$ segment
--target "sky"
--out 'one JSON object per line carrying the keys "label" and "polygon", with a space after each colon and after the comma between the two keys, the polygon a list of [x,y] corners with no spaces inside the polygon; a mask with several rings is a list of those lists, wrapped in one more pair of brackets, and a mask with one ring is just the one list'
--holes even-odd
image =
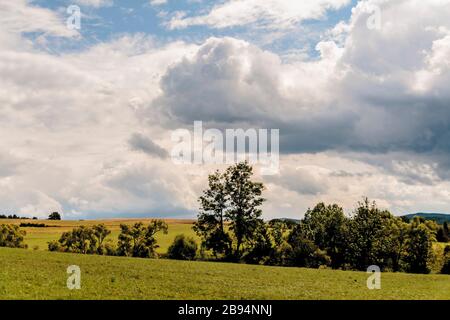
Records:
{"label": "sky", "polygon": [[[173,147],[172,132],[178,129],[193,130],[194,121],[202,121],[205,128],[255,128],[278,129],[280,133],[280,174],[263,176],[255,166],[255,179],[265,183],[264,217],[301,218],[306,210],[321,201],[340,204],[350,213],[365,195],[396,215],[417,212],[450,212],[450,0],[301,0],[128,0],[0,0],[0,213],[44,217],[56,210],[67,219],[84,219],[126,217],[195,217],[198,207],[197,199],[206,187],[208,174],[226,165],[175,164],[169,155]],[[73,12],[69,8],[80,8],[80,28],[73,28]]]}

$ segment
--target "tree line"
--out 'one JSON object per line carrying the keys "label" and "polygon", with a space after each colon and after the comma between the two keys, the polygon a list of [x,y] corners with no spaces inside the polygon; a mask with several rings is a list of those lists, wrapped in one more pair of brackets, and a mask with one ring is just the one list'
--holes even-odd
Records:
{"label": "tree line", "polygon": [[[352,215],[346,215],[342,207],[336,204],[319,203],[314,208],[307,210],[303,219],[298,222],[278,219],[267,222],[263,220],[261,207],[265,200],[262,196],[264,184],[253,181],[253,169],[246,161],[230,167],[223,172],[217,171],[208,177],[208,186],[199,199],[200,209],[193,229],[201,240],[200,249],[193,238],[178,235],[163,257],[174,259],[191,260],[197,259],[292,267],[327,268],[346,270],[365,270],[372,265],[376,265],[384,271],[418,273],[430,273],[433,264],[437,262],[439,253],[433,248],[438,239],[448,239],[448,226],[439,226],[435,222],[416,217],[411,220],[393,216],[389,211],[379,209],[375,203],[365,199],[359,203]],[[105,225],[81,226],[62,234],[59,240],[50,242],[47,247],[51,251],[149,258],[159,257],[156,251],[158,247],[156,236],[159,232],[168,233],[168,226],[163,220],[155,220],[148,224],[120,225],[120,233],[116,242],[107,238],[111,233]],[[0,230],[0,246],[23,247],[23,238],[26,233],[16,226],[1,225]],[[450,274],[450,245],[442,253],[440,267],[442,273]]]}

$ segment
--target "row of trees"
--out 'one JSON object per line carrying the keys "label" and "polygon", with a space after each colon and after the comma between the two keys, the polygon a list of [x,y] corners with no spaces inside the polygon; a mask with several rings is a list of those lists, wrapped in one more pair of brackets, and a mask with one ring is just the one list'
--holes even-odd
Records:
{"label": "row of trees", "polygon": [[95,225],[90,227],[82,226],[73,229],[72,231],[64,232],[58,241],[50,241],[48,247],[49,251],[55,251],[88,254],[112,255],[147,258],[152,258],[156,257],[156,250],[158,247],[155,236],[160,231],[167,233],[168,227],[164,221],[156,220],[146,226],[142,223],[136,223],[132,226],[122,224],[120,227],[121,231],[118,237],[117,244],[113,243],[111,239],[105,240],[111,233],[104,224]]}
{"label": "row of trees", "polygon": [[[120,226],[121,231],[119,235],[117,243],[113,243],[112,239],[106,239],[112,233],[104,224],[94,225],[89,227],[81,226],[73,229],[72,231],[64,232],[58,241],[50,241],[48,247],[49,251],[54,251],[84,254],[90,254],[147,258],[158,258],[156,251],[158,247],[155,236],[159,232],[168,233],[168,225],[163,221],[159,220],[155,220],[146,226],[142,223],[136,223],[131,226],[123,224]],[[197,254],[198,248],[194,239],[179,234],[169,248],[166,256],[171,259],[186,260],[194,260]]]}
{"label": "row of trees", "polygon": [[[11,215],[7,215],[1,214],[0,217],[0,219],[14,219],[27,220],[31,219],[28,217],[21,217],[15,214]],[[54,212],[49,215],[48,220],[61,220],[61,216],[58,212]],[[37,217],[33,217],[32,220],[38,220],[38,218]]]}
{"label": "row of trees", "polygon": [[297,225],[278,220],[266,223],[262,220],[260,207],[264,201],[261,195],[264,188],[262,183],[252,181],[252,167],[245,162],[228,168],[224,173],[216,172],[209,176],[209,186],[200,198],[200,211],[194,229],[202,241],[202,248],[211,251],[216,259],[228,261],[243,261],[249,263],[318,268],[324,266],[340,269],[365,270],[371,265],[378,265],[382,270],[401,271],[416,273],[429,273],[434,257],[433,244],[436,240],[437,223],[416,218],[409,223],[401,218],[395,217],[387,211],[378,209],[375,203],[370,203],[367,198],[359,204],[353,216],[348,217],[340,206],[320,204],[307,212],[304,219]]}
{"label": "row of trees", "polygon": [[[306,212],[305,217],[299,223],[283,220],[274,220],[267,223],[261,218],[261,207],[265,200],[262,196],[264,188],[262,183],[252,181],[252,167],[244,162],[232,166],[222,173],[218,171],[209,176],[209,185],[200,198],[200,208],[198,219],[193,228],[201,240],[200,257],[224,261],[272,265],[318,268],[323,267],[348,270],[366,270],[368,266],[376,265],[385,271],[401,271],[415,273],[429,273],[436,257],[433,245],[440,232],[445,232],[448,226],[440,227],[434,222],[417,217],[410,221],[394,216],[386,210],[381,210],[367,199],[359,203],[353,215],[348,216],[340,206],[321,203]],[[82,226],[63,233],[60,239],[49,243],[49,250],[87,254],[114,255],[147,258],[156,257],[157,242],[155,237],[158,232],[168,233],[168,226],[164,221],[156,220],[147,225],[137,223],[131,226],[121,225],[117,244],[107,238],[111,232],[102,224],[89,227]],[[197,245],[193,239],[179,235],[168,249],[167,258],[192,260],[199,257]],[[16,226],[4,226],[0,227],[0,246],[22,247],[24,233]],[[450,273],[450,246],[445,249],[442,273]]]}

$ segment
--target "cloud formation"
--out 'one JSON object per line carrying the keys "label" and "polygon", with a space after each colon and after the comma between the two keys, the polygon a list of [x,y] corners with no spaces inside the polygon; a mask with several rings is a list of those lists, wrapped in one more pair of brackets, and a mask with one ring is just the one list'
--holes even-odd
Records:
{"label": "cloud formation", "polygon": [[[450,75],[450,0],[361,1],[353,9],[350,20],[342,22],[325,34],[317,46],[318,57],[285,60],[281,53],[264,49],[249,41],[233,36],[210,37],[194,43],[187,40],[163,42],[142,34],[124,34],[82,50],[54,54],[38,49],[37,38],[26,37],[28,32],[43,33],[44,37],[73,38],[80,36],[66,28],[64,19],[54,11],[38,7],[25,0],[12,2],[0,0],[0,58],[0,201],[4,212],[43,217],[56,210],[70,218],[136,216],[194,216],[197,206],[196,199],[206,184],[207,175],[215,166],[176,166],[166,157],[171,147],[171,129],[190,128],[195,120],[203,121],[205,128],[257,128],[280,129],[281,171],[280,176],[260,177],[267,184],[265,217],[299,217],[305,209],[318,201],[337,202],[349,209],[366,194],[397,214],[414,211],[449,211],[450,182],[450,94],[448,90]],[[344,7],[349,1],[266,2],[241,1],[225,1],[203,16],[178,18],[182,28],[201,23],[215,29],[246,24],[292,28],[304,19],[321,19],[328,11]],[[381,28],[374,30],[367,27],[367,21],[374,13],[374,5],[381,9]],[[241,11],[232,9],[239,5],[249,10],[243,19]]]}
{"label": "cloud formation", "polygon": [[205,25],[215,28],[223,28],[250,25],[264,27],[272,29],[283,29],[295,27],[300,22],[309,19],[319,19],[323,18],[328,10],[337,10],[349,4],[351,0],[305,0],[301,1],[279,0],[229,0],[222,3],[215,5],[207,14],[203,15],[188,17],[181,15],[174,17],[168,24],[169,28],[176,29],[180,29],[198,25]]}

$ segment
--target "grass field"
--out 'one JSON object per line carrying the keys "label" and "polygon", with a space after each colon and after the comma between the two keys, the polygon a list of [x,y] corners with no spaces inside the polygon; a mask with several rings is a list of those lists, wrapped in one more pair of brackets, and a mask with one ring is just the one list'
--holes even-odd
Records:
{"label": "grass field", "polygon": [[[120,230],[120,224],[133,224],[137,222],[149,223],[152,219],[121,219],[99,220],[71,221],[59,221],[37,220],[20,220],[0,219],[0,224],[13,224],[20,225],[21,222],[43,224],[50,226],[51,227],[39,228],[21,228],[27,232],[25,238],[25,242],[30,250],[36,249],[41,250],[47,250],[49,241],[54,240],[58,240],[63,232],[72,230],[75,227],[83,225],[85,226],[89,226],[101,223],[105,224],[111,232],[111,235],[107,239],[113,239],[116,243]],[[160,248],[156,251],[159,253],[166,253],[168,248],[178,234],[183,234],[196,238],[196,236],[192,229],[193,221],[191,220],[177,220],[165,219],[165,220],[169,226],[169,233],[166,235],[162,233],[158,233],[156,237]]]}
{"label": "grass field", "polygon": [[[188,262],[117,257],[95,256],[16,249],[0,248],[0,299],[184,299],[188,300],[195,299],[450,299],[450,276],[440,275],[382,274],[382,290],[368,290],[366,286],[367,274],[362,272],[271,267],[205,262]],[[68,290],[66,286],[67,275],[66,270],[69,265],[78,265],[81,269],[81,290]]]}
{"label": "grass field", "polygon": [[[28,232],[25,240],[30,250],[0,248],[0,299],[184,299],[320,299],[450,299],[450,276],[440,275],[418,275],[386,273],[382,275],[382,290],[368,290],[366,284],[368,274],[361,272],[272,267],[206,262],[189,262],[116,257],[94,256],[50,252],[46,251],[48,241],[58,239],[62,232],[70,230],[76,226],[103,223],[112,231],[110,238],[117,240],[120,223],[130,224],[140,221],[145,223],[151,220],[123,220],[85,221],[40,221],[0,220],[0,224],[5,223],[19,224],[23,222],[43,223],[52,226],[45,228],[23,228]],[[169,235],[158,234],[159,252],[164,253],[177,234],[184,234],[195,237],[190,220],[166,220],[169,226]],[[69,265],[79,265],[82,272],[82,289],[71,291],[66,288],[67,275],[66,270]]]}

